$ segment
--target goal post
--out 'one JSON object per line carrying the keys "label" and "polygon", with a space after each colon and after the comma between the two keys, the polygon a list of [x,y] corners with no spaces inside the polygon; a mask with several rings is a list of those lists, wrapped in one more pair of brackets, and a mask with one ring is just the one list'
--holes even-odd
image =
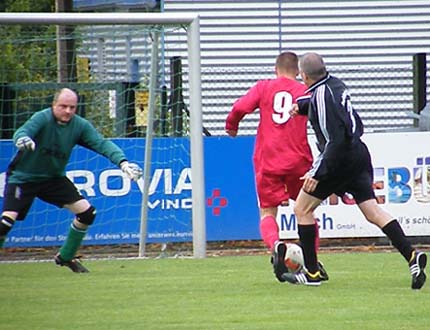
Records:
{"label": "goal post", "polygon": [[[192,186],[191,196],[192,202],[192,227],[193,257],[203,259],[206,255],[206,230],[204,173],[202,124],[202,112],[200,64],[200,29],[199,16],[194,14],[158,13],[0,13],[0,25],[73,25],[125,25],[166,26],[182,26],[186,27],[187,52],[188,56],[189,123],[190,162]],[[142,214],[143,229],[142,234],[146,235],[145,223],[147,215]],[[154,95],[150,96],[150,107],[155,107]],[[142,256],[145,248],[141,246],[138,253]],[[152,76],[150,85],[155,84],[156,79]],[[147,170],[145,179],[149,181],[149,175]],[[147,207],[142,207],[143,212],[147,212]],[[147,190],[149,185],[146,180],[145,189]],[[145,240],[141,238],[141,244],[145,244]],[[146,190],[143,195],[148,194]],[[155,70],[151,70],[153,75]]]}

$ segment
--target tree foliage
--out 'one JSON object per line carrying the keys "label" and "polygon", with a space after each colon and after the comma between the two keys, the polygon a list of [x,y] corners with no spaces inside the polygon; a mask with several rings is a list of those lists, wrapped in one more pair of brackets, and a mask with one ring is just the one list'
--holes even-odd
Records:
{"label": "tree foliage", "polygon": [[0,11],[3,12],[51,12],[55,11],[55,0],[6,0],[1,2],[0,3]]}
{"label": "tree foliage", "polygon": [[[25,82],[37,82],[55,80],[56,74],[56,46],[55,37],[56,33],[55,26],[51,25],[3,25],[0,31],[0,83]],[[5,12],[51,12],[55,11],[55,0],[7,0],[0,2],[0,11]]]}

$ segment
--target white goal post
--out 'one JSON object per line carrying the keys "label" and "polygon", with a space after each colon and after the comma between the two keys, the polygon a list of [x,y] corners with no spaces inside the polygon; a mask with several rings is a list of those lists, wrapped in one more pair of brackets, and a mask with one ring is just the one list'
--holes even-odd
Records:
{"label": "white goal post", "polygon": [[[200,63],[200,29],[199,16],[195,14],[153,13],[0,13],[0,25],[17,24],[40,25],[44,24],[61,25],[107,25],[111,24],[144,25],[182,25],[187,27],[187,40],[189,63],[189,78],[190,138],[192,190],[192,215],[193,257],[198,258],[206,258],[206,232],[205,199],[202,124],[202,113]],[[140,248],[141,255],[145,248]]]}

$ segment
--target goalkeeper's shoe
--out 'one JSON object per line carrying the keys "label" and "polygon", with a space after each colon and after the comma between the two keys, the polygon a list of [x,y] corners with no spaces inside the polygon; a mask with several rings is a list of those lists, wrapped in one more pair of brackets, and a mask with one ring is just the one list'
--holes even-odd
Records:
{"label": "goalkeeper's shoe", "polygon": [[66,261],[61,257],[60,253],[57,253],[54,258],[56,264],[61,266],[65,266],[72,270],[73,272],[78,273],[88,273],[89,271],[87,268],[82,265],[79,259],[79,257],[76,257],[70,260],[71,261]]}
{"label": "goalkeeper's shoe", "polygon": [[276,278],[281,282],[285,282],[285,279],[283,278],[283,274],[288,272],[288,270],[285,264],[285,258],[286,250],[287,248],[285,243],[281,241],[277,241],[275,244],[272,255],[273,267]]}
{"label": "goalkeeper's shoe", "polygon": [[412,277],[412,281],[411,288],[414,289],[421,289],[421,288],[424,284],[426,280],[426,275],[424,271],[425,268],[427,263],[427,256],[425,253],[413,250],[411,259],[409,263],[409,266]]}
{"label": "goalkeeper's shoe", "polygon": [[282,276],[283,280],[293,284],[312,286],[320,286],[321,280],[320,271],[315,272],[317,273],[312,274],[305,270],[303,270],[297,273],[284,273]]}
{"label": "goalkeeper's shoe", "polygon": [[328,273],[327,272],[324,267],[323,263],[320,261],[318,261],[318,267],[320,275],[320,280],[323,281],[328,281],[329,279]]}

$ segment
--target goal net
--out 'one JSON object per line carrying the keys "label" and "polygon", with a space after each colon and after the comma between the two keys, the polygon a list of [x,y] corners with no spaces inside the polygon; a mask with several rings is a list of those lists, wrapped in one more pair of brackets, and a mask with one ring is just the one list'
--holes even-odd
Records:
{"label": "goal net", "polygon": [[[205,257],[206,252],[204,180],[200,75],[199,18],[194,15],[155,13],[0,13],[0,45],[1,138],[0,143],[0,207],[2,203],[7,167],[16,150],[11,139],[15,130],[36,111],[50,107],[54,93],[64,87],[74,89],[79,95],[78,114],[86,118],[107,138],[111,139],[123,149],[129,161],[138,163],[144,170],[144,177],[136,183],[129,180],[117,167],[102,156],[79,146],[75,147],[66,172],[79,190],[97,209],[97,217],[84,240],[84,245],[139,244],[139,255],[144,256],[146,243],[193,242],[193,257]],[[5,247],[37,247],[62,245],[73,217],[72,213],[36,200],[25,220],[16,224],[8,236]]]}

